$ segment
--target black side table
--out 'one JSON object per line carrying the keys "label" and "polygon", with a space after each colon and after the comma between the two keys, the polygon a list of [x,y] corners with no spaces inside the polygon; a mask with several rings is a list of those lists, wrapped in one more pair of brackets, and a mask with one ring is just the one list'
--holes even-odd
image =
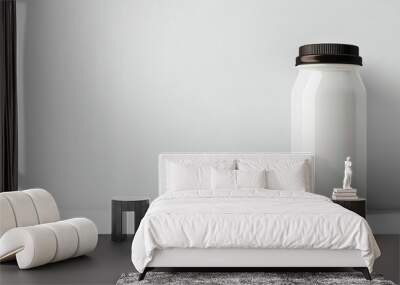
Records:
{"label": "black side table", "polygon": [[357,198],[359,199],[349,200],[337,200],[333,199],[332,201],[337,204],[341,205],[343,207],[356,213],[362,217],[365,218],[366,216],[366,199],[362,198]]}
{"label": "black side table", "polygon": [[135,231],[138,229],[140,222],[144,216],[149,206],[150,200],[148,197],[128,196],[117,196],[112,198],[112,241],[122,241],[126,239],[127,235],[122,233],[122,218],[123,212],[130,211],[135,211]]}

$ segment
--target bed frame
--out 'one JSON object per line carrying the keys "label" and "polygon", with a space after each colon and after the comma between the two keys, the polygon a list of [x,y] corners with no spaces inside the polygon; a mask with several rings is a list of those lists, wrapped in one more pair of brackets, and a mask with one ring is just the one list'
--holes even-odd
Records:
{"label": "bed frame", "polygon": [[[362,272],[367,281],[372,279],[359,250],[302,249],[257,249],[237,248],[215,249],[169,248],[155,251],[153,259],[139,276],[139,280],[143,279],[148,271],[156,269],[170,270],[172,269],[186,271],[221,271],[263,271],[280,270],[291,271],[300,269],[304,269],[312,271],[316,269],[325,269],[329,270],[341,268],[352,268]],[[312,153],[167,153],[159,155],[159,194],[163,194],[166,190],[167,171],[166,162],[176,160],[191,160],[252,159],[301,159],[307,162],[309,167],[309,187],[308,191],[314,192],[315,179],[315,172],[314,159]]]}

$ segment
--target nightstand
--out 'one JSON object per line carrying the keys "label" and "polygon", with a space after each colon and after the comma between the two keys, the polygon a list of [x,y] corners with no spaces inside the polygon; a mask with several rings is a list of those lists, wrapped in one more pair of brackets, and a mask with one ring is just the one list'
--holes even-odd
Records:
{"label": "nightstand", "polygon": [[366,217],[366,199],[362,198],[357,198],[359,199],[349,200],[332,200],[333,202],[342,206],[343,207],[356,213],[364,218]]}
{"label": "nightstand", "polygon": [[112,241],[122,241],[126,239],[126,234],[122,234],[122,218],[123,212],[130,211],[135,211],[135,231],[138,229],[139,225],[147,210],[149,206],[150,201],[150,197],[136,196],[117,196],[112,198]]}

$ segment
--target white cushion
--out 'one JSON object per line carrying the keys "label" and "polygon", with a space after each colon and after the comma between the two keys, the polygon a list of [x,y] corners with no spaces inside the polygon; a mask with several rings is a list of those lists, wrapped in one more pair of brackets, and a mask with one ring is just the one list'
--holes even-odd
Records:
{"label": "white cushion", "polygon": [[57,240],[52,230],[42,225],[38,225],[34,226],[13,228],[5,233],[0,239],[0,262],[4,259],[8,260],[13,257],[16,257],[18,265],[20,269],[26,269],[42,265],[51,262],[56,253],[57,247]]}
{"label": "white cushion", "polygon": [[219,169],[211,168],[211,189],[215,190],[222,189],[236,189],[237,185],[236,176],[236,170],[224,169]]}
{"label": "white cushion", "polygon": [[0,261],[7,260],[15,256],[20,269],[26,269],[36,267],[51,262],[55,262],[69,258],[79,256],[87,253],[91,251],[96,247],[98,234],[97,229],[93,222],[84,218],[77,218],[58,222],[25,227],[20,227],[14,228],[6,232],[0,239]]}
{"label": "white cushion", "polygon": [[6,192],[0,193],[0,261],[12,260],[16,258],[20,269],[26,269],[42,265],[50,262],[54,262],[88,253],[96,247],[98,235],[97,228],[93,222],[85,218],[78,218],[62,221],[58,221],[59,217],[59,212],[54,199],[50,193],[42,189],[29,189],[31,190]]}
{"label": "white cushion", "polygon": [[70,224],[75,228],[75,229],[78,234],[79,240],[78,247],[74,255],[74,257],[82,255],[87,253],[95,249],[98,241],[98,231],[96,226],[91,220],[84,218],[74,218],[63,221]]}
{"label": "white cushion", "polygon": [[77,251],[79,242],[78,232],[75,229],[71,224],[65,221],[59,221],[57,222],[44,224],[43,226],[50,228],[55,236],[57,241],[57,249],[55,255],[51,261],[55,262],[69,258],[74,256]]}
{"label": "white cushion", "polygon": [[235,190],[243,188],[266,188],[267,183],[266,179],[266,170],[233,170],[217,169],[211,168],[211,189],[213,190],[226,189]]}
{"label": "white cushion", "polygon": [[308,172],[309,168],[306,160],[284,159],[277,160],[251,159],[240,159],[238,162],[238,170],[261,170],[265,169],[267,172],[267,189],[281,190],[304,191],[311,191],[311,185],[307,178],[310,176]]}
{"label": "white cushion", "polygon": [[169,181],[168,190],[179,191],[190,189],[210,189],[210,167],[206,166],[200,167],[179,165],[172,162],[169,167]]}
{"label": "white cushion", "polygon": [[38,216],[34,205],[32,200],[29,195],[21,191],[14,191],[10,192],[4,192],[0,194],[9,201],[15,217],[16,225],[19,227],[35,225],[39,223]]}
{"label": "white cushion", "polygon": [[17,226],[13,210],[10,203],[6,197],[0,194],[0,237],[7,231]]}
{"label": "white cushion", "polygon": [[237,188],[266,188],[267,184],[266,169],[261,169],[263,170],[238,170],[236,171],[237,175]]}
{"label": "white cushion", "polygon": [[211,161],[213,162],[204,161],[176,160],[178,161],[169,161],[167,164],[167,187],[168,191],[179,191],[193,189],[211,189],[211,168],[222,169],[234,169],[234,161]]}
{"label": "white cushion", "polygon": [[58,221],[60,217],[57,205],[51,194],[47,190],[36,188],[38,189],[31,189],[22,191],[0,192],[0,210],[2,218],[0,222],[0,236],[5,233],[5,231],[14,227],[28,226],[45,223]]}
{"label": "white cushion", "polygon": [[34,203],[34,204],[39,221],[38,220],[39,224],[54,222],[59,220],[60,216],[57,205],[52,195],[47,191],[43,189],[38,188],[32,189],[22,191],[22,193],[28,194]]}

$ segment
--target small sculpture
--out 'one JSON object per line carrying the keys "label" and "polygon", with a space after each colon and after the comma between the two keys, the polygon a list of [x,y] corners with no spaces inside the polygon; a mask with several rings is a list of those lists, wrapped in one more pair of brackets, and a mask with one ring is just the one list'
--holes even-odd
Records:
{"label": "small sculpture", "polygon": [[351,157],[347,157],[345,163],[344,162],[345,167],[344,174],[343,185],[343,189],[352,189],[351,185],[352,175],[352,166]]}

